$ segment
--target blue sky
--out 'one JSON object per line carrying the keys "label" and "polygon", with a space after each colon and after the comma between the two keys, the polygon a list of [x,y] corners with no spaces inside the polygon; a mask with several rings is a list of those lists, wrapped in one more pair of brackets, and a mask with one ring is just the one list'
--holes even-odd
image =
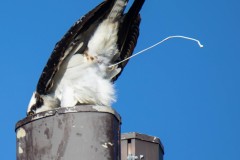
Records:
{"label": "blue sky", "polygon": [[[147,0],[141,12],[142,16],[141,33],[135,52],[145,48],[170,35],[183,35],[197,38],[204,44],[204,48],[199,48],[195,42],[179,39],[172,39],[153,49],[131,60],[116,84],[118,100],[113,106],[122,116],[122,132],[128,132],[132,131],[139,132],[160,137],[165,149],[165,160],[240,160],[240,73],[240,47],[239,43],[240,31],[240,17],[239,0],[211,0],[190,0],[167,0]],[[0,2],[0,31],[1,61],[0,65],[1,71],[0,86],[1,108],[0,125],[1,123],[0,146],[1,159],[15,160],[15,136],[14,127],[16,122],[25,117],[26,109],[31,95],[34,90],[42,70],[55,44],[76,20],[102,1],[100,0],[85,1],[81,0],[58,0],[24,1],[11,0]]]}

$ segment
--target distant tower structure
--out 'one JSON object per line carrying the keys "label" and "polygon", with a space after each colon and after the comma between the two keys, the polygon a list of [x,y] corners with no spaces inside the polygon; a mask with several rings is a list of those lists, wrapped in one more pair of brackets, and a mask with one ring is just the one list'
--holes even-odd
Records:
{"label": "distant tower structure", "polygon": [[126,133],[121,135],[121,160],[163,160],[164,150],[163,146],[159,138],[152,136],[147,135],[134,132],[130,133]]}

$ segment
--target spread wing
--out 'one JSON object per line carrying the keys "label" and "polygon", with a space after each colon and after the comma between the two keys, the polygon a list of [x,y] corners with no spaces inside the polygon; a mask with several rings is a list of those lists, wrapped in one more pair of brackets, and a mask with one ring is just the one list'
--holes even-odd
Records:
{"label": "spread wing", "polygon": [[[140,15],[139,13],[145,1],[146,0],[135,0],[133,4],[127,13],[124,15],[123,20],[120,26],[118,34],[118,45],[120,53],[120,56],[112,63],[114,64],[123,60],[131,56],[137,43],[138,38],[139,34],[139,27],[141,20]],[[120,63],[117,68],[121,68],[121,71],[114,77],[113,77],[112,81],[116,81],[122,72],[128,61],[127,61]]]}
{"label": "spread wing", "polygon": [[36,91],[40,94],[47,94],[53,85],[53,79],[55,75],[60,68],[61,65],[66,57],[74,52],[76,52],[76,50],[79,46],[81,42],[83,44],[81,48],[78,50],[84,50],[86,47],[88,45],[83,42],[87,42],[86,43],[89,41],[91,34],[88,33],[94,31],[97,27],[99,22],[109,13],[115,1],[113,0],[108,0],[103,2],[96,7],[84,16],[74,24],[58,43],[56,44],[54,49],[42,73],[38,82]]}
{"label": "spread wing", "polygon": [[[78,53],[82,53],[87,48],[87,44],[99,24],[110,12],[116,0],[106,0],[100,4],[88,13],[75,23],[63,37],[56,45],[42,73],[38,82],[36,91],[40,94],[44,95],[48,94],[53,86],[54,82],[54,78],[56,74],[59,70],[65,59],[73,54]],[[134,49],[136,45],[139,34],[140,17],[139,12],[145,0],[135,0],[132,6],[127,13],[123,15],[119,26],[118,39],[117,43],[120,55],[112,60],[113,64],[122,60],[132,55]],[[122,70],[111,80],[113,81],[117,80],[127,63],[128,61],[123,62],[116,66]]]}

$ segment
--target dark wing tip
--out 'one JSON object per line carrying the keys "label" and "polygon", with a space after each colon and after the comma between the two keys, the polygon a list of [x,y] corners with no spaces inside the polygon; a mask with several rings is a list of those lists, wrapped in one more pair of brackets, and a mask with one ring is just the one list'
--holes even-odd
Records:
{"label": "dark wing tip", "polygon": [[[120,52],[120,56],[119,57],[113,64],[121,61],[131,56],[137,43],[137,42],[139,35],[139,27],[141,20],[140,14],[139,13],[145,1],[146,0],[135,0],[133,4],[129,10],[127,14],[124,15],[123,20],[123,21],[120,26],[118,36],[118,47]],[[121,68],[121,70],[119,74],[115,76],[112,80],[113,82],[117,80],[118,76],[119,77],[127,63],[128,63],[128,60],[123,62],[118,65],[118,68]]]}
{"label": "dark wing tip", "polygon": [[[129,29],[129,31],[126,37],[124,42],[121,47],[120,51],[120,55],[118,59],[114,62],[113,63],[113,64],[121,61],[131,56],[134,50],[138,40],[139,34],[139,27],[141,20],[140,15],[138,15],[136,19],[133,22]],[[127,64],[129,60],[123,62],[119,64],[118,63],[118,68],[121,68],[121,70],[119,74],[115,76],[112,80],[113,82],[116,81],[121,74],[124,68]]]}

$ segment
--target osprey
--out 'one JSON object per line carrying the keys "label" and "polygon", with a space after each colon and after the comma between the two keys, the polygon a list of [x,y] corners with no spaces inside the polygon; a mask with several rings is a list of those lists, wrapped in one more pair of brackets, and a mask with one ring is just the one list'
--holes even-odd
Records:
{"label": "osprey", "polygon": [[110,66],[131,56],[136,45],[139,34],[140,17],[139,13],[145,0],[135,0],[127,13],[123,13],[129,0],[105,0],[75,23],[56,45],[41,75],[37,85],[36,90],[33,94],[28,106],[27,115],[30,115],[44,111],[51,110],[58,107],[72,107],[76,105],[86,104],[110,106],[115,100],[115,93],[113,84],[122,72],[128,61],[126,61],[114,66]]}

